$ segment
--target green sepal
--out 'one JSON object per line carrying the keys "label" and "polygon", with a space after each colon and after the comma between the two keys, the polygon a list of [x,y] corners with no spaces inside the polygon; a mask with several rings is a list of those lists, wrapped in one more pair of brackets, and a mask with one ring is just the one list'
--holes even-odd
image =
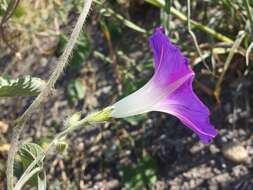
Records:
{"label": "green sepal", "polygon": [[92,114],[88,116],[87,115],[86,121],[92,123],[96,123],[108,121],[111,117],[111,114],[114,108],[112,107],[107,107],[102,110],[98,112]]}
{"label": "green sepal", "polygon": [[56,144],[56,149],[58,153],[62,154],[68,147],[68,144],[64,141],[60,141],[56,142],[55,146]]}

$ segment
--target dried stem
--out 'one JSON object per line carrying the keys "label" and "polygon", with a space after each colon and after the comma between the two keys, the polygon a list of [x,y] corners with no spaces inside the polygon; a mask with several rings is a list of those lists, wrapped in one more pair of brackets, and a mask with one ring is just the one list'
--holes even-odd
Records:
{"label": "dried stem", "polygon": [[238,36],[237,34],[237,38],[232,47],[224,64],[223,70],[217,82],[215,87],[214,94],[216,98],[218,103],[220,103],[220,98],[219,100],[221,89],[221,85],[223,81],[225,75],[228,69],[233,57],[236,52],[237,49],[239,48],[242,41],[245,36],[245,32],[243,31],[239,31]]}
{"label": "dried stem", "polygon": [[251,43],[248,47],[246,51],[246,56],[245,54],[246,60],[246,64],[247,68],[244,73],[245,77],[248,73],[249,71],[248,66],[249,68],[249,65],[250,53],[253,47],[253,42],[251,42]]}
{"label": "dried stem", "polygon": [[20,1],[21,0],[11,0],[8,5],[7,10],[6,10],[4,15],[2,19],[0,25],[0,27],[1,29],[4,24],[5,23],[9,20],[14,13]]}
{"label": "dried stem", "polygon": [[14,13],[20,1],[21,0],[11,0],[9,3],[7,8],[4,14],[0,23],[0,36],[5,44],[12,50],[15,51],[15,47],[12,46],[8,41],[8,39],[6,39],[5,32],[5,28],[4,26]]}
{"label": "dried stem", "polygon": [[209,72],[212,73],[209,68],[204,58],[203,57],[202,52],[199,45],[196,37],[194,33],[191,28],[191,1],[189,0],[187,0],[187,21],[188,31],[190,34],[194,42],[194,44],[199,55],[204,65]]}
{"label": "dried stem", "polygon": [[13,134],[11,144],[10,150],[8,155],[7,166],[7,172],[6,170],[7,178],[7,189],[9,190],[13,190],[13,172],[14,158],[17,151],[17,147],[19,140],[19,138],[26,125],[25,125],[27,121],[31,116],[35,109],[39,107],[52,91],[56,82],[62,73],[63,73],[64,69],[68,63],[68,60],[70,56],[78,37],[83,25],[85,21],[91,6],[92,0],[85,0],[83,9],[80,15],[73,31],[66,47],[66,48],[61,56],[55,69],[51,75],[48,81],[46,86],[41,92],[38,96],[29,107],[17,121],[13,130]]}

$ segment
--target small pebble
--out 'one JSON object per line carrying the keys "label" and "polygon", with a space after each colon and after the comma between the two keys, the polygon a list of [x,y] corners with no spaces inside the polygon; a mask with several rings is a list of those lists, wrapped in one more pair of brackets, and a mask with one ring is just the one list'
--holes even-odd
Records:
{"label": "small pebble", "polygon": [[228,143],[223,146],[222,151],[223,154],[225,158],[229,160],[237,163],[241,163],[246,161],[248,156],[248,153],[246,149],[239,143],[232,142],[234,143]]}

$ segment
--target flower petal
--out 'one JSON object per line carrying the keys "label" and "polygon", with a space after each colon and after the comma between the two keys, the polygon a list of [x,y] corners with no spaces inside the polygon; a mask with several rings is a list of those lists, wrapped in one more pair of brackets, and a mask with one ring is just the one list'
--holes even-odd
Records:
{"label": "flower petal", "polygon": [[163,87],[159,86],[155,80],[153,76],[148,83],[147,83],[141,88],[135,92],[131,94],[117,102],[113,105],[114,109],[111,114],[112,114],[112,117],[119,118],[132,116],[134,115],[146,113],[152,111],[154,106],[155,105],[165,98],[171,93],[181,86],[186,81],[192,76],[192,74],[188,74],[168,85]]}
{"label": "flower petal", "polygon": [[169,38],[165,35],[162,28],[156,28],[155,32],[153,34],[150,38],[150,44],[153,50],[154,56],[154,62],[155,70],[154,79],[158,85],[162,86],[166,86],[183,77],[186,75],[191,74],[193,73],[191,69],[189,68],[187,59],[183,56],[178,48],[170,42]]}
{"label": "flower petal", "polygon": [[155,106],[155,110],[165,112],[173,115],[179,118],[181,121],[183,123],[197,134],[203,143],[208,144],[217,134],[217,132],[209,122],[209,111],[207,107],[200,101],[192,89],[192,84],[193,76],[182,85],[176,90],[172,93],[168,95],[165,99]]}

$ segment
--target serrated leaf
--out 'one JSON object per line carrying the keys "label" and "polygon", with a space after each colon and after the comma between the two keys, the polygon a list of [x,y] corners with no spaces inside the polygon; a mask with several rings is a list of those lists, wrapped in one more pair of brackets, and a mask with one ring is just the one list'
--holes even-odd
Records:
{"label": "serrated leaf", "polygon": [[[27,167],[39,156],[43,155],[44,153],[43,149],[37,144],[33,143],[26,143],[21,146],[18,152],[19,157],[20,155],[21,161],[25,167]],[[36,166],[42,166],[42,162],[41,162]]]}
{"label": "serrated leaf", "polygon": [[[32,143],[28,143],[21,145],[21,146],[18,151],[15,164],[15,175],[19,178],[29,166],[36,158],[45,154],[43,150],[38,144]],[[41,174],[41,172],[36,174],[27,182],[30,184],[35,186],[38,184],[37,177],[37,176]],[[43,162],[41,161],[33,168],[38,167],[44,168],[43,167]]]}
{"label": "serrated leaf", "polygon": [[37,96],[45,86],[46,84],[46,82],[38,78],[29,76],[24,76],[16,79],[12,79],[8,77],[0,77],[0,97],[8,97],[27,96]]}

